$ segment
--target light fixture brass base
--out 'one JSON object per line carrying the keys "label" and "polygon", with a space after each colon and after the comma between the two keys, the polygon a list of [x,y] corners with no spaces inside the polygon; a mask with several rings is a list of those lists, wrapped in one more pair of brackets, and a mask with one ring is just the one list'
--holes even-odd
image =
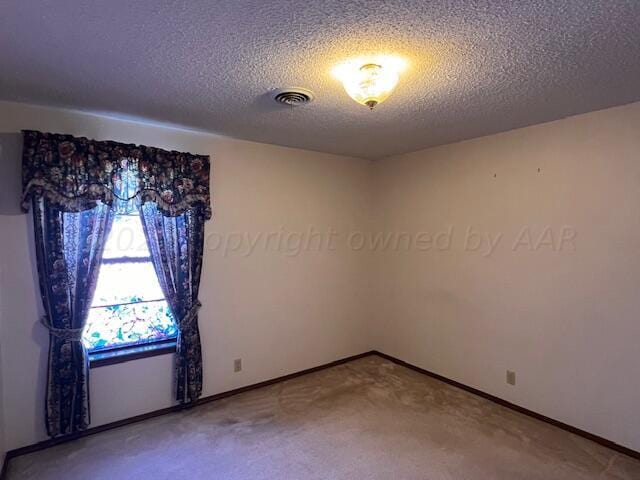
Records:
{"label": "light fixture brass base", "polygon": [[371,110],[375,109],[374,108],[378,103],[378,102],[374,100],[370,100],[366,102],[365,101],[365,105],[367,105],[370,109]]}

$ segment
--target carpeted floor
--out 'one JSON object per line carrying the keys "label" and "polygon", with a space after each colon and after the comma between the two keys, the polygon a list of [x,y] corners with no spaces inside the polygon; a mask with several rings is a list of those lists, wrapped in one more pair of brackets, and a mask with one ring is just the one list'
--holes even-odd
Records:
{"label": "carpeted floor", "polygon": [[102,433],[12,460],[9,469],[9,479],[174,480],[224,479],[229,480],[265,479],[280,480],[342,479],[356,480],[373,479],[483,480],[513,479],[640,479],[640,462],[546,424],[517,413],[375,356],[370,356],[346,364],[185,411]]}

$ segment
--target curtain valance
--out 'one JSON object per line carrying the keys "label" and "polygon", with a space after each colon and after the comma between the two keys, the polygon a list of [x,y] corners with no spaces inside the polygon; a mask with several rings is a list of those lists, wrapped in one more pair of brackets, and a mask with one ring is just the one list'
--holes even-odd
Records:
{"label": "curtain valance", "polygon": [[[68,135],[24,130],[24,139],[22,172],[23,178],[22,209],[28,211],[33,196],[42,196],[65,212],[79,212],[94,208],[100,202],[111,206],[116,199],[125,200],[138,197],[143,204],[148,201],[155,202],[163,215],[172,216],[181,215],[193,207],[202,206],[206,220],[211,217],[210,194],[209,189],[210,165],[209,156],[163,150],[159,148],[107,141],[99,141]],[[138,189],[126,198],[120,197],[122,179],[127,172],[134,172],[138,179]]]}

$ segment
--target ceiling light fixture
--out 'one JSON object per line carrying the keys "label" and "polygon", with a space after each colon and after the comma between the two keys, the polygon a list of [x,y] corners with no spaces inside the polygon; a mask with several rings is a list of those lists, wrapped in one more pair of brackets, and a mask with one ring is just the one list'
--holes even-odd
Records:
{"label": "ceiling light fixture", "polygon": [[362,60],[346,62],[335,68],[333,72],[336,77],[341,80],[348,95],[357,102],[368,107],[372,110],[377,105],[387,99],[397,85],[399,78],[399,73],[405,68],[405,62],[397,58],[379,57],[363,64]]}

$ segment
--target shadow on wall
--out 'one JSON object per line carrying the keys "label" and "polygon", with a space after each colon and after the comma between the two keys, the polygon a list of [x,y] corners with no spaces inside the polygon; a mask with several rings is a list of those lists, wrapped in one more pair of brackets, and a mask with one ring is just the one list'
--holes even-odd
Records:
{"label": "shadow on wall", "polygon": [[[27,227],[28,249],[28,253],[30,261],[30,271],[33,288],[32,293],[37,310],[37,314],[36,318],[28,319],[32,322],[31,337],[34,345],[37,345],[39,359],[38,364],[36,390],[36,398],[38,399],[35,403],[33,416],[39,424],[39,428],[44,429],[43,414],[45,408],[44,401],[46,394],[48,359],[49,335],[46,329],[39,320],[44,314],[44,309],[42,300],[39,294],[39,284],[37,262],[36,262],[34,222],[32,220],[32,214],[28,213]],[[22,213],[19,207],[17,212]]]}
{"label": "shadow on wall", "polygon": [[[0,133],[0,217],[5,217],[0,226],[1,244],[7,247],[6,255],[0,258],[0,309],[2,333],[4,337],[2,343],[3,355],[15,358],[19,366],[22,356],[37,356],[38,360],[29,364],[18,375],[9,361],[3,363],[3,381],[10,382],[18,376],[25,376],[36,383],[35,391],[36,399],[33,404],[33,412],[25,416],[36,419],[35,427],[40,437],[44,436],[44,425],[42,418],[44,406],[48,344],[48,333],[38,320],[44,312],[39,292],[32,216],[21,211],[20,202],[22,186],[21,179],[22,135],[19,131],[15,133]],[[7,447],[14,448],[22,445],[13,438],[11,429],[5,421],[4,441]],[[7,389],[4,387],[4,407],[7,407]],[[32,403],[25,402],[25,408]],[[11,344],[6,338],[11,337]],[[24,219],[16,218],[23,215]]]}
{"label": "shadow on wall", "polygon": [[0,215],[21,215],[20,202],[22,185],[21,184],[21,166],[22,144],[22,133],[0,133],[0,176],[3,180],[3,185],[0,189]]}

